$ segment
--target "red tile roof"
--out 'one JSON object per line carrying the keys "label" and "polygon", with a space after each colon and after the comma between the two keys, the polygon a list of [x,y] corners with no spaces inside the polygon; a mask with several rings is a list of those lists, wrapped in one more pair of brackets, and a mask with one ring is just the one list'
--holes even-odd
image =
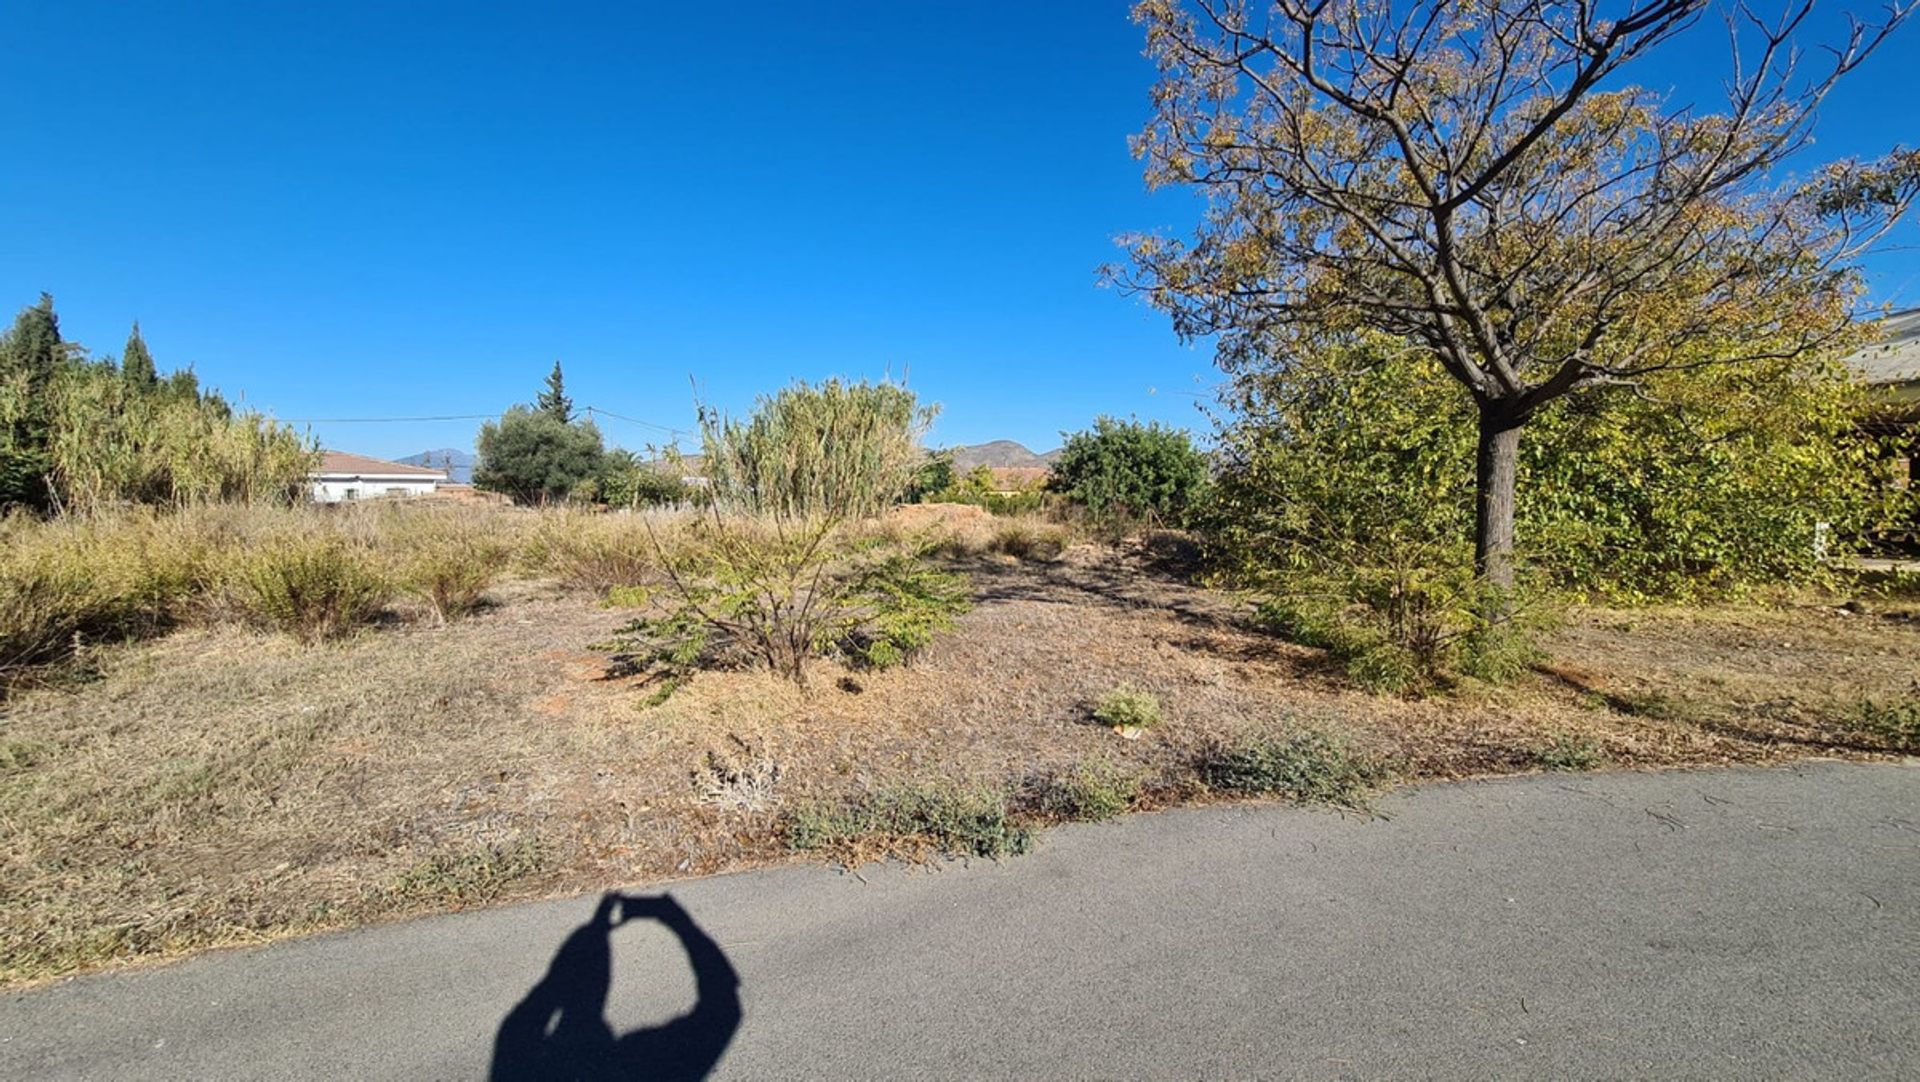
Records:
{"label": "red tile roof", "polygon": [[319,475],[374,476],[410,476],[446,478],[446,471],[392,462],[326,449],[322,454],[320,467],[314,472]]}

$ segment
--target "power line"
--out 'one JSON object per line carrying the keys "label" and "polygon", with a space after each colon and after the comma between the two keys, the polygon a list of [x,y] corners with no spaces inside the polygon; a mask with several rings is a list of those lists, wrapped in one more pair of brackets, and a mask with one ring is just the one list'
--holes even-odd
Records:
{"label": "power line", "polygon": [[327,423],[331,424],[350,423],[411,423],[460,420],[485,420],[498,418],[496,413],[482,415],[449,415],[406,417],[319,418],[273,418],[281,423],[294,424]]}
{"label": "power line", "polygon": [[689,430],[682,430],[651,422],[625,416],[592,406],[586,406],[583,411],[590,415],[598,415],[639,425],[643,427],[660,431],[677,437],[694,434]]}

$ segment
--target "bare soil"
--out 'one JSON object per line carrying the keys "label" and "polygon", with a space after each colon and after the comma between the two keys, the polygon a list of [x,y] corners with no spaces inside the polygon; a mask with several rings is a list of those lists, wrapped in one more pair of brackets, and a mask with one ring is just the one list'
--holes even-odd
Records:
{"label": "bare soil", "polygon": [[[545,583],[513,583],[479,616],[442,627],[399,622],[342,644],[312,647],[237,629],[194,630],[94,653],[90,678],[24,692],[0,708],[0,984],[402,915],[790,861],[778,834],[782,807],[906,779],[974,780],[999,786],[1098,757],[1154,778],[1175,778],[1211,742],[1305,723],[1342,728],[1417,779],[1543,770],[1547,749],[1571,742],[1597,751],[1613,767],[1659,767],[1890,754],[1844,719],[1861,699],[1911,694],[1920,666],[1920,627],[1902,618],[1851,613],[1828,604],[1576,612],[1546,643],[1552,662],[1511,688],[1465,687],[1421,700],[1382,699],[1353,689],[1322,653],[1259,632],[1235,597],[1191,585],[1148,552],[1078,546],[1052,562],[970,559],[976,607],[909,668],[872,674],[819,663],[806,691],[759,671],[705,673],[655,707],[633,680],[609,679],[606,657],[590,648],[631,615]],[[1166,724],[1126,741],[1090,720],[1092,700],[1124,683],[1158,696]]]}

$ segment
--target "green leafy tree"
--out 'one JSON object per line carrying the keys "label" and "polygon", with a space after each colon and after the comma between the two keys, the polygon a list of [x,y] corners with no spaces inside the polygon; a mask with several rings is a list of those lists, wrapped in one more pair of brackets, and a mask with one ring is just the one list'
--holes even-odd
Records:
{"label": "green leafy tree", "polygon": [[1119,420],[1104,416],[1097,419],[1093,429],[1069,435],[1053,470],[1051,486],[1097,513],[1115,513],[1150,517],[1170,523],[1182,523],[1198,503],[1208,483],[1208,459],[1195,448],[1189,433],[1154,423]]}
{"label": "green leafy tree", "polygon": [[545,389],[537,396],[536,407],[539,411],[552,417],[563,424],[570,424],[574,421],[573,401],[565,392],[564,378],[560,362],[556,360],[553,368],[546,381]]}
{"label": "green leafy tree", "polygon": [[121,357],[120,366],[122,377],[129,387],[139,392],[152,392],[160,385],[155,363],[141,334],[137,320],[133,325]]}
{"label": "green leafy tree", "polygon": [[1746,365],[1822,353],[1845,345],[1856,278],[1846,266],[1889,228],[1916,195],[1905,159],[1839,164],[1800,184],[1782,179],[1789,157],[1808,142],[1816,106],[1913,8],[1900,2],[1822,54],[1796,47],[1807,9],[1792,3],[1778,22],[1742,17],[1733,38],[1750,49],[1733,64],[1726,110],[1716,114],[1625,83],[1630,68],[1692,27],[1704,6],[1695,0],[1639,0],[1619,7],[1497,0],[1481,3],[1279,0],[1145,0],[1135,9],[1160,72],[1152,119],[1136,143],[1152,185],[1194,186],[1209,206],[1192,241],[1134,237],[1131,270],[1117,277],[1171,314],[1182,337],[1215,337],[1227,371],[1281,370],[1323,336],[1371,329],[1419,345],[1456,386],[1475,437],[1474,559],[1494,598],[1512,584],[1520,433],[1557,401],[1603,388],[1646,387],[1661,374],[1709,364]]}
{"label": "green leafy tree", "polygon": [[601,434],[591,423],[567,423],[548,410],[514,406],[497,421],[484,424],[478,435],[474,484],[480,489],[503,493],[521,504],[546,504],[565,499],[579,487],[602,477],[604,450]]}
{"label": "green leafy tree", "polygon": [[953,487],[956,479],[953,451],[943,450],[930,453],[922,465],[915,472],[906,497],[913,502],[925,502],[942,498],[940,495]]}

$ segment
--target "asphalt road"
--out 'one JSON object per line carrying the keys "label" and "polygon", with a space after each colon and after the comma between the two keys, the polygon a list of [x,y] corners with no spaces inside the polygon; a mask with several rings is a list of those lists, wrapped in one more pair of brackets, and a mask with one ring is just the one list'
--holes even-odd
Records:
{"label": "asphalt road", "polygon": [[1377,820],[1271,807],[1220,808],[1140,817],[1049,834],[1035,856],[931,872],[879,867],[856,876],[797,867],[674,884],[671,906],[650,895],[597,908],[595,897],[430,919],[79,980],[0,999],[0,1078],[393,1079],[696,1075],[715,1060],[721,1078],[1169,1077],[1920,1077],[1920,766],[1819,764],[1792,770],[1548,777],[1416,789],[1389,799]]}

